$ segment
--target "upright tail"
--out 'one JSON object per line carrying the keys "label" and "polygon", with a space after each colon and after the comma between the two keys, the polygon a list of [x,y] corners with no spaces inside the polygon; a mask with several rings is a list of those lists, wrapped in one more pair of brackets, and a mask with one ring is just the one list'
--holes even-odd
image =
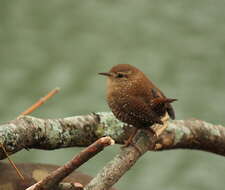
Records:
{"label": "upright tail", "polygon": [[167,98],[162,97],[164,98],[159,97],[161,98],[157,98],[153,99],[151,103],[152,103],[152,106],[155,106],[153,105],[157,106],[158,104],[162,104],[165,103],[163,104],[167,103],[171,103],[175,101],[177,101],[177,99]]}
{"label": "upright tail", "polygon": [[[171,104],[172,102],[177,101],[177,99],[167,98],[162,97],[164,98],[159,97],[161,98],[156,98],[151,101],[151,105],[153,110],[155,109],[156,110],[160,109],[161,111],[161,109],[167,111],[171,119],[175,119],[175,112]],[[162,112],[164,112],[163,110]]]}

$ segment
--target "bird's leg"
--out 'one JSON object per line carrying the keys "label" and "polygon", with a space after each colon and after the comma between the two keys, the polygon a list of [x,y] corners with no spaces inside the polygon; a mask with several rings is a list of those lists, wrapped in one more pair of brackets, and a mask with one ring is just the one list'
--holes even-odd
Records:
{"label": "bird's leg", "polygon": [[166,112],[165,116],[160,120],[163,122],[163,125],[157,125],[154,130],[157,137],[159,137],[168,126],[168,124],[169,116],[167,112]]}
{"label": "bird's leg", "polygon": [[139,129],[135,127],[135,131],[132,133],[128,139],[129,140],[125,140],[124,143],[124,145],[120,148],[124,148],[130,146],[128,145],[132,145],[139,153],[141,156],[142,153],[140,149],[140,148],[137,147],[133,142],[134,141],[132,141],[138,130]]}
{"label": "bird's leg", "polygon": [[133,141],[132,143],[133,138],[136,134],[138,130],[139,129],[135,127],[135,131],[132,133],[128,139],[129,140],[125,140],[124,143],[123,147],[122,145],[123,149],[125,147],[128,147],[131,143],[133,146]]}

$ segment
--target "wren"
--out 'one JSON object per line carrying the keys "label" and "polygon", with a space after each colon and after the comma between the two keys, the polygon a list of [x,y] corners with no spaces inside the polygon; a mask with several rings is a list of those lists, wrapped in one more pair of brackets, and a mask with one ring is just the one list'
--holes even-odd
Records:
{"label": "wren", "polygon": [[136,133],[138,129],[149,129],[155,132],[151,127],[152,125],[157,124],[164,125],[163,117],[166,115],[170,117],[171,119],[175,119],[175,113],[171,103],[177,99],[167,98],[160,89],[155,86],[152,81],[150,81],[144,73],[137,68],[128,64],[119,64],[111,68],[110,72],[98,73],[101,75],[107,76],[107,101],[109,106],[116,118],[125,123],[131,125],[136,128],[134,134],[130,136],[129,140],[124,144],[127,146],[132,143],[132,139]]}

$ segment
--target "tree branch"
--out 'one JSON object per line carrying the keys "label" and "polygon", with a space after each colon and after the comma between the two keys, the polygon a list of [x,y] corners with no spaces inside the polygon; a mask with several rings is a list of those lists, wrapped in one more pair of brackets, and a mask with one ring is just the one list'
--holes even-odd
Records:
{"label": "tree branch", "polygon": [[[25,178],[26,179],[22,181],[17,175],[14,169],[9,164],[4,162],[0,162],[1,173],[0,174],[0,189],[3,190],[9,189],[12,190],[23,190],[44,179],[51,173],[58,169],[60,166],[56,165],[42,164],[33,163],[35,164],[29,163],[17,163],[17,167],[23,172]],[[66,190],[64,189],[74,186],[77,188],[83,186],[85,186],[91,181],[92,177],[76,170],[73,172],[62,181],[57,188]],[[113,186],[110,190],[116,190]],[[57,190],[59,189],[55,189],[53,190]]]}
{"label": "tree branch", "polygon": [[[24,148],[30,148],[45,149],[49,150],[67,147],[82,146],[88,146],[99,138],[105,136],[109,136],[113,138],[116,143],[122,144],[132,132],[133,128],[119,121],[110,113],[102,112],[104,113],[97,113],[81,116],[77,116],[61,119],[41,119],[29,116],[22,116],[12,121],[0,126],[0,144],[4,145],[5,149],[7,150],[8,154],[12,154]],[[215,125],[199,120],[178,120],[169,122],[169,126],[165,132],[157,140],[155,150],[159,150],[180,148],[197,149],[215,153],[225,156],[225,128],[220,125]],[[0,150],[0,159],[5,158],[5,154]]]}
{"label": "tree branch", "polygon": [[86,148],[82,151],[70,161],[56,170],[50,174],[45,178],[39,182],[28,188],[26,189],[29,190],[38,190],[59,189],[74,188],[70,190],[72,190],[76,189],[75,185],[74,184],[70,185],[59,185],[60,182],[71,173],[80,166],[101,151],[107,146],[114,144],[114,141],[109,137],[102,137],[88,147]]}
{"label": "tree branch", "polygon": [[133,141],[134,145],[123,149],[122,151],[99,172],[96,177],[92,179],[90,183],[86,186],[85,186],[84,190],[106,190],[108,189],[120,179],[136,162],[144,153],[148,151],[149,147],[153,147],[155,144],[156,136],[154,136],[154,134],[144,131],[139,130],[139,132],[133,139]]}

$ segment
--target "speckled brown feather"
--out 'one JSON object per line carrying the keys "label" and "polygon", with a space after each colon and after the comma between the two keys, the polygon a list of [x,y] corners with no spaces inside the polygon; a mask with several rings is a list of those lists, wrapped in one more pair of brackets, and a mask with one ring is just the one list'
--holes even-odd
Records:
{"label": "speckled brown feather", "polygon": [[127,64],[121,64],[115,66],[107,73],[102,73],[108,76],[107,89],[107,101],[109,106],[116,117],[120,120],[124,122],[132,125],[138,128],[143,128],[148,127],[156,123],[162,124],[161,119],[167,111],[172,120],[176,117],[173,109],[170,103],[176,100],[174,99],[168,99],[145,75],[145,74],[135,67]]}

